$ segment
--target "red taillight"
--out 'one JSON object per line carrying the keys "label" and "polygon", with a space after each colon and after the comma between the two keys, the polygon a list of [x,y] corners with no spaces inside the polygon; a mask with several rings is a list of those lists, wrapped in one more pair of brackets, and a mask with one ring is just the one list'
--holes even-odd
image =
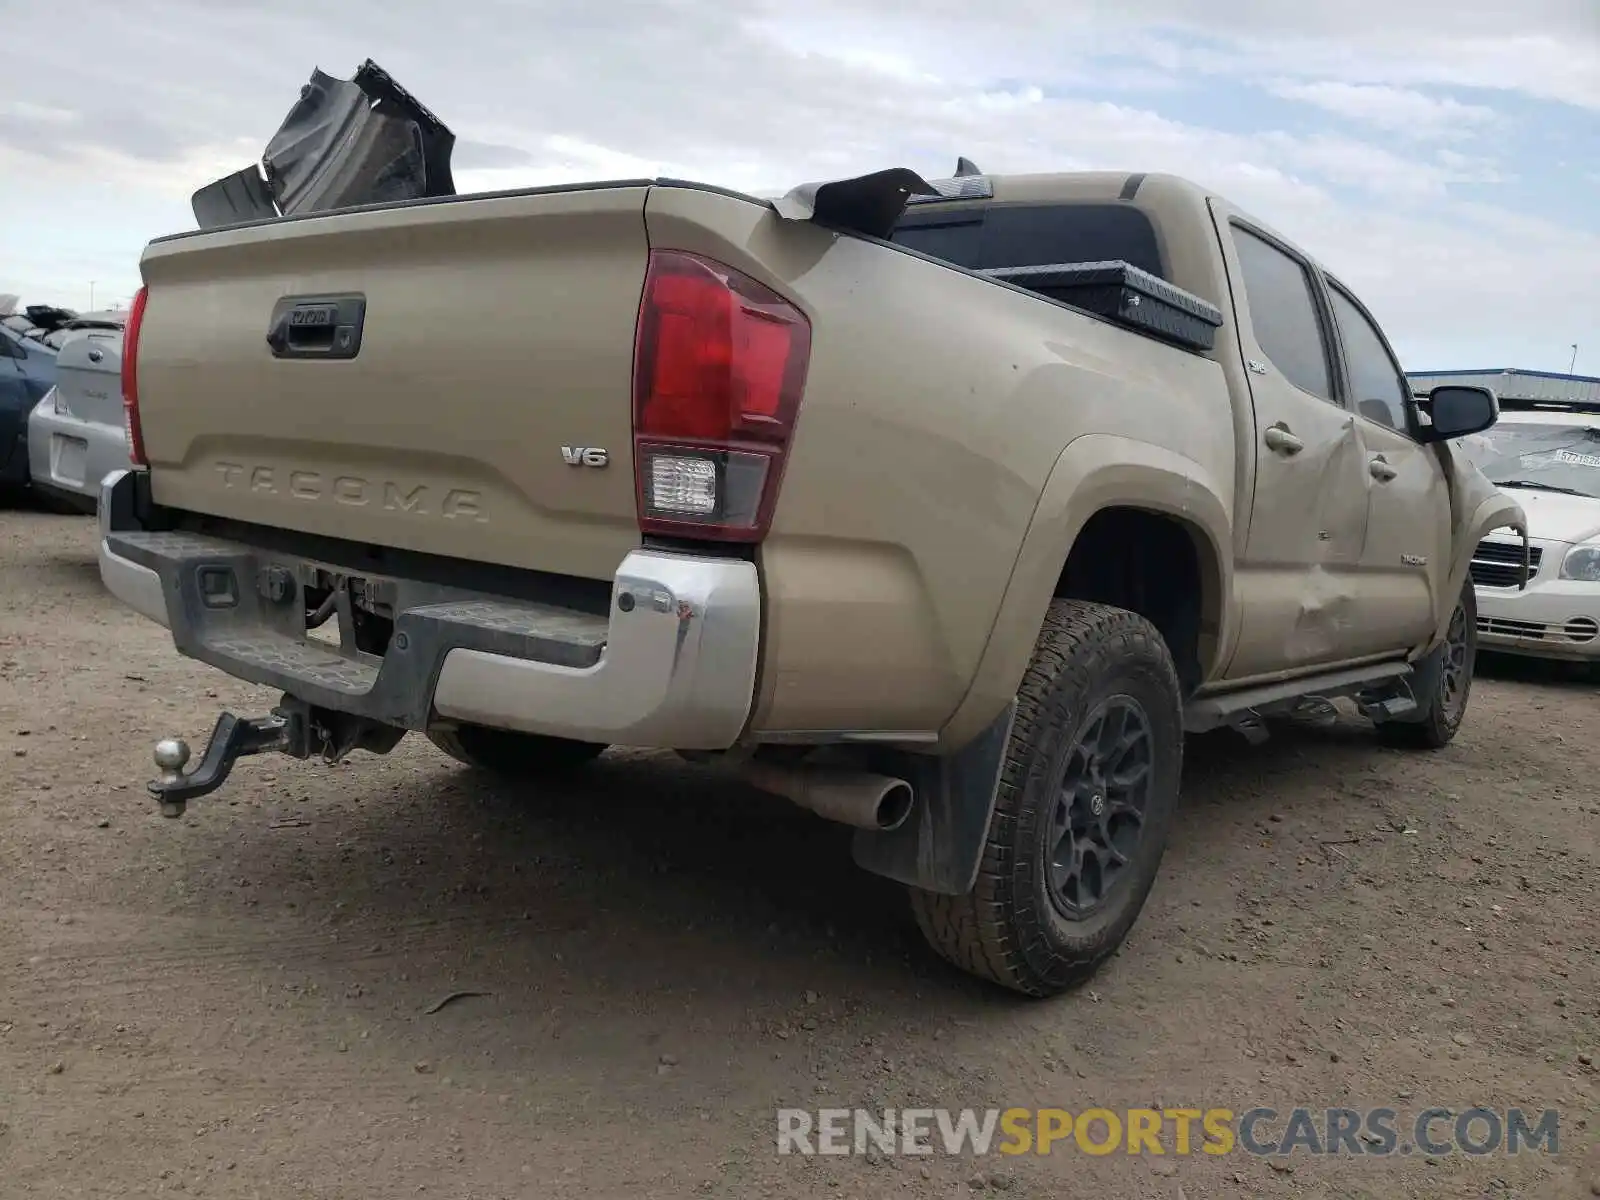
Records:
{"label": "red taillight", "polygon": [[121,361],[121,386],[131,461],[138,466],[148,466],[143,441],[139,415],[137,373],[138,344],[147,298],[147,288],[141,287],[134,296],[125,328]]}
{"label": "red taillight", "polygon": [[803,387],[810,349],[810,324],[798,308],[760,283],[721,264],[687,252],[659,250],[651,252],[638,323],[634,370],[634,433],[640,529],[646,533],[729,541],[759,542],[769,527]]}

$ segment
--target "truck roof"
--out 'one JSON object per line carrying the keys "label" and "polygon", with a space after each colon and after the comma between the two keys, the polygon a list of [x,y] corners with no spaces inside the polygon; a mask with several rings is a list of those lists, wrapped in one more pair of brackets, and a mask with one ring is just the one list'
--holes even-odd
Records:
{"label": "truck roof", "polygon": [[[947,180],[927,181],[936,188],[957,187],[965,194],[949,197],[913,197],[907,212],[952,209],[983,204],[1027,204],[1116,202],[1132,204],[1148,212],[1160,226],[1181,213],[1191,216],[1196,209],[1209,211],[1211,199],[1227,199],[1191,179],[1167,172],[1112,170],[956,176]],[[1291,238],[1229,199],[1228,205],[1258,230],[1296,246],[1302,255],[1312,258]]]}

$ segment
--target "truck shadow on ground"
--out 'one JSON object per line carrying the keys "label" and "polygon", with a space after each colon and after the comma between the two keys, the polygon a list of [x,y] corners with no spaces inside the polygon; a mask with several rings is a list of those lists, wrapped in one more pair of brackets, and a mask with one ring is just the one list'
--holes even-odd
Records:
{"label": "truck shadow on ground", "polygon": [[36,569],[36,585],[41,588],[49,588],[53,597],[80,599],[95,598],[105,593],[96,559],[57,558],[50,561],[46,566]]}
{"label": "truck shadow on ground", "polygon": [[[863,999],[898,1000],[931,990],[958,1009],[987,1010],[1022,1000],[949,969],[922,944],[900,886],[857,870],[850,857],[850,833],[716,772],[669,756],[613,753],[576,776],[543,786],[509,784],[414,751],[414,774],[387,794],[364,787],[359,766],[323,769],[352,803],[293,805],[315,835],[281,832],[261,813],[242,818],[231,837],[206,837],[214,856],[195,856],[191,896],[201,903],[236,904],[242,878],[256,903],[289,896],[301,918],[334,912],[345,940],[392,941],[396,930],[435,925],[441,936],[422,938],[441,970],[465,953],[487,963],[504,988],[554,973],[579,990],[658,995],[738,989],[738,996],[791,995],[821,977]],[[1248,829],[1268,819],[1325,821],[1335,778],[1365,771],[1384,753],[1362,723],[1287,729],[1260,747],[1227,733],[1190,739],[1184,803],[1155,895],[1127,950],[1134,955],[1159,920],[1164,888],[1189,898],[1191,867],[1210,878],[1244,864]],[[419,979],[430,969],[425,952],[413,968]]]}
{"label": "truck shadow on ground", "polygon": [[[88,553],[61,553],[30,555],[21,562],[9,565],[8,570],[16,572],[25,589],[49,595],[52,602],[68,599],[100,601],[108,605],[115,603],[106,592],[101,581],[97,559],[91,545]],[[78,527],[93,537],[96,522],[91,518],[51,515],[40,509],[38,500],[27,493],[15,494],[8,498],[0,492],[0,545],[9,551],[12,546],[31,544],[36,538],[54,536],[65,530],[76,532]]]}

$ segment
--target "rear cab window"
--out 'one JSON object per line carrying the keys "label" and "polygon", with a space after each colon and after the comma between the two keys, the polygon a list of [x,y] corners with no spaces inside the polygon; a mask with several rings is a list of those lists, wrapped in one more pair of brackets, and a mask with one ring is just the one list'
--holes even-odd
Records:
{"label": "rear cab window", "polygon": [[1125,203],[1092,202],[1055,204],[1001,203],[955,208],[935,203],[911,207],[900,220],[890,238],[893,243],[970,270],[978,270],[1122,260],[1163,280],[1168,278],[1153,225],[1144,211]]}

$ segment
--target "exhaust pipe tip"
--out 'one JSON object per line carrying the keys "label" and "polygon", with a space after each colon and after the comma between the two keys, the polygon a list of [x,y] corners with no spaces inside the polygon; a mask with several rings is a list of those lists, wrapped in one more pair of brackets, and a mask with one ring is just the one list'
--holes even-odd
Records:
{"label": "exhaust pipe tip", "polygon": [[899,828],[910,817],[914,804],[914,792],[910,785],[903,780],[893,779],[888,784],[879,800],[876,812],[876,826],[879,831],[887,832]]}
{"label": "exhaust pipe tip", "polygon": [[782,767],[764,763],[750,763],[743,769],[746,780],[761,789],[779,795],[825,819],[876,832],[887,832],[898,828],[906,822],[915,806],[915,793],[910,783],[896,777],[805,764],[792,767]]}

